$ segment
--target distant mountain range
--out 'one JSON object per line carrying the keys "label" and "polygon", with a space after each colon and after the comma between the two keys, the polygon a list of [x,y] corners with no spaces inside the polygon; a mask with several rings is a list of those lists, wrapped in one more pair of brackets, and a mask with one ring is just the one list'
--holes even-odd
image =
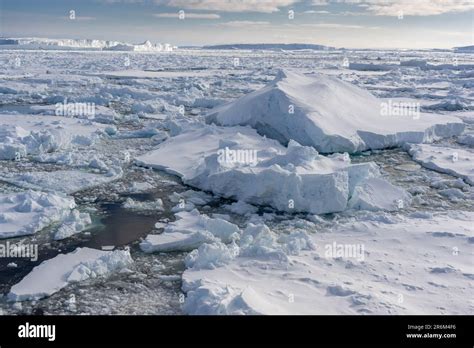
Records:
{"label": "distant mountain range", "polygon": [[456,52],[470,52],[474,53],[474,45],[469,46],[455,47],[454,50]]}

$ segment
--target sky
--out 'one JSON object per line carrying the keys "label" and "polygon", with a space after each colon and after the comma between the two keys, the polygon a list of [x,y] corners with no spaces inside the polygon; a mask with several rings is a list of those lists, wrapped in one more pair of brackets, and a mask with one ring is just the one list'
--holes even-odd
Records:
{"label": "sky", "polygon": [[35,37],[114,40],[136,43],[147,40],[180,46],[234,43],[309,43],[348,48],[448,48],[459,46],[474,45],[474,0],[0,0],[0,37]]}

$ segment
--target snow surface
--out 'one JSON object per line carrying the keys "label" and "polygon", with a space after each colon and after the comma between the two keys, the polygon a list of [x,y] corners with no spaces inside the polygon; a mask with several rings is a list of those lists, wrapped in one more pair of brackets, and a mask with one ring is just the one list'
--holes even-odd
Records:
{"label": "snow surface", "polygon": [[0,172],[0,180],[22,187],[29,189],[42,190],[46,191],[66,193],[70,194],[87,189],[89,189],[109,182],[115,180],[121,176],[121,173],[111,173],[111,175],[102,175],[79,170],[59,170],[46,172],[38,171],[32,172],[16,173]]}
{"label": "snow surface", "polygon": [[181,212],[176,214],[177,220],[168,224],[164,229],[164,232],[160,234],[151,234],[139,245],[144,252],[150,253],[155,252],[184,251],[189,251],[197,248],[204,243],[216,241],[229,242],[237,238],[239,230],[238,226],[218,218],[214,219],[201,214],[196,209],[189,212]]}
{"label": "snow surface", "polygon": [[[185,312],[204,314],[300,313],[309,314],[472,314],[472,231],[474,190],[466,178],[471,156],[474,119],[474,56],[468,52],[417,50],[398,51],[352,50],[315,51],[181,49],[167,54],[149,54],[124,45],[124,51],[85,52],[83,48],[52,45],[43,50],[22,50],[20,45],[0,45],[0,153],[0,196],[19,197],[16,203],[1,201],[0,214],[8,210],[0,229],[12,223],[10,236],[51,226],[52,235],[17,235],[22,243],[44,242],[40,247],[56,255],[58,244],[71,250],[97,236],[85,232],[90,217],[114,224],[104,207],[111,204],[123,212],[124,197],[130,197],[122,225],[97,237],[108,239],[110,234],[134,238],[143,220],[150,235],[141,244],[155,253],[133,248],[134,268],[121,270],[117,275],[63,288],[54,296],[37,301],[10,304],[0,301],[0,312],[34,314],[39,307],[46,314],[182,314],[180,305],[182,264],[187,268],[183,278],[186,295]],[[349,159],[346,154],[322,156],[314,148],[295,144],[317,126],[326,132],[329,145],[351,152],[358,146],[377,148],[419,139],[435,142],[432,161],[439,169],[423,168],[401,149],[374,150],[355,154]],[[272,112],[276,121],[274,125],[213,127],[204,125],[207,114],[223,109],[228,102],[241,106],[243,111]],[[433,113],[415,117],[378,115],[376,111],[391,102],[409,102]],[[57,103],[66,101],[95,104],[95,116],[79,118],[56,116]],[[46,195],[74,203],[66,194],[74,194],[78,206],[50,211],[22,189],[35,189],[34,195]],[[257,150],[256,161],[218,160],[218,150]],[[326,256],[326,246],[364,246],[363,253]],[[131,159],[146,157],[144,164],[182,176],[182,182],[161,172],[133,165]],[[13,275],[24,271],[24,262],[2,262]],[[294,69],[278,82],[271,82],[280,69]],[[253,95],[258,109],[239,101]],[[61,238],[83,232],[82,236],[51,243],[50,238]],[[89,272],[81,267],[70,280],[80,279]],[[344,209],[328,215],[304,214],[306,210],[321,212]],[[25,284],[25,292],[34,297],[38,288]],[[450,151],[458,151],[458,163],[450,163]],[[266,105],[259,97],[263,94],[276,97]],[[440,139],[458,132],[463,126],[466,130],[459,137]],[[287,139],[274,131],[277,126],[290,135]],[[12,211],[24,201],[26,212]],[[316,110],[316,126],[307,115]],[[346,57],[353,65],[353,69],[342,66]],[[8,292],[16,277],[3,284]],[[283,101],[294,102],[294,114],[290,109]],[[445,125],[451,115],[458,119],[449,125]],[[325,176],[335,183],[330,185],[322,180]],[[126,225],[136,217],[138,225]],[[164,250],[187,250],[183,252],[160,252]],[[178,213],[176,222],[169,213]]]}
{"label": "snow surface", "polygon": [[60,254],[53,258],[43,262],[37,266],[26,276],[18,283],[13,286],[8,295],[9,301],[16,301],[37,300],[45,297],[50,296],[71,283],[83,281],[92,278],[109,275],[110,273],[118,271],[132,265],[133,261],[128,250],[104,251],[88,248],[77,248],[75,251],[68,254]]}
{"label": "snow surface", "polygon": [[[465,301],[472,291],[472,238],[474,234],[473,212],[460,212],[452,215],[441,214],[427,218],[403,218],[399,216],[396,222],[386,223],[374,220],[345,222],[337,225],[329,231],[293,232],[286,238],[279,238],[265,226],[250,225],[244,233],[238,246],[232,245],[228,247],[219,243],[201,246],[199,250],[192,253],[187,262],[188,269],[183,273],[183,289],[187,294],[184,310],[190,314],[404,314],[428,313],[433,314],[472,314],[474,303]],[[346,246],[358,245],[363,246],[362,253],[352,255],[337,252],[339,245]],[[330,252],[335,242],[337,246],[334,253]]]}
{"label": "snow surface", "polygon": [[445,146],[429,145],[424,144],[422,145],[413,145],[409,147],[409,152],[413,159],[427,168],[452,175],[463,179],[469,184],[474,185],[474,151],[466,149],[459,149]]}
{"label": "snow surface", "polygon": [[26,192],[7,194],[0,194],[0,238],[8,238],[34,234],[53,223],[66,220],[71,212],[76,206],[74,199],[71,197],[66,197],[51,193],[34,191],[26,191]]}
{"label": "snow surface", "polygon": [[459,134],[465,129],[461,120],[448,116],[426,114],[407,116],[384,115],[382,111],[384,103],[365,90],[337,78],[321,74],[306,75],[286,70],[280,71],[275,80],[262,89],[249,94],[233,102],[217,108],[209,113],[206,120],[223,126],[249,125],[257,129],[260,133],[285,143],[292,139],[303,145],[312,146],[322,153],[343,152],[353,153],[371,149],[380,149],[399,146],[405,143],[420,143]]}
{"label": "snow surface", "polygon": [[[137,163],[166,171],[180,176],[185,183],[227,198],[231,198],[256,205],[269,205],[281,211],[294,212],[308,212],[318,214],[344,211],[355,187],[370,177],[379,176],[378,168],[374,163],[352,164],[348,155],[323,156],[311,147],[305,147],[291,141],[287,149],[273,140],[262,137],[248,127],[226,127],[208,126],[190,130],[168,140],[159,145],[156,150],[137,158]],[[373,195],[385,194],[389,191],[398,199],[403,199],[402,190],[386,184],[384,192],[374,190]],[[250,161],[237,161],[239,151],[245,154],[252,150],[256,156]],[[236,156],[231,158],[224,153],[228,150]],[[381,206],[373,205],[372,208],[385,209]],[[394,203],[390,201],[382,204],[386,206]],[[381,196],[379,201],[389,198]]]}
{"label": "snow surface", "polygon": [[105,128],[104,125],[94,124],[87,120],[75,119],[74,118],[40,115],[10,115],[0,114],[0,159],[7,160],[16,159],[17,153],[21,156],[39,155],[53,152],[69,148],[72,144],[83,145],[85,139],[89,140],[84,144],[90,145],[98,138],[101,130]]}

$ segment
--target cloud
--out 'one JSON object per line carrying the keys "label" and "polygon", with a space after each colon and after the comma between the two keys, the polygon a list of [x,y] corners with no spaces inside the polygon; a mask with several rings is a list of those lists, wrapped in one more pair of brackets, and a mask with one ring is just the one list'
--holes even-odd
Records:
{"label": "cloud", "polygon": [[228,12],[258,12],[269,13],[278,12],[280,8],[292,5],[300,1],[301,0],[153,0],[157,4],[184,9],[217,11]]}
{"label": "cloud", "polygon": [[308,23],[306,24],[288,24],[285,26],[296,28],[304,28],[308,29],[315,28],[338,29],[380,29],[380,27],[370,26],[355,25],[336,23]]}
{"label": "cloud", "polygon": [[261,21],[231,21],[229,22],[219,23],[220,26],[232,27],[239,28],[245,27],[262,26],[266,26],[271,24],[269,22]]}
{"label": "cloud", "polygon": [[307,10],[309,11],[304,11],[305,14],[328,14],[331,12],[323,10],[318,11],[312,10]]}
{"label": "cloud", "polygon": [[[184,19],[219,19],[220,15],[219,14],[207,13],[191,13],[185,12],[184,15]],[[175,13],[157,13],[153,14],[154,17],[159,18],[179,18],[179,13],[177,12]]]}
{"label": "cloud", "polygon": [[59,18],[67,20],[82,21],[93,21],[97,19],[96,17],[86,16],[78,16],[76,15],[74,19],[70,18],[70,16],[63,16],[59,17]]}
{"label": "cloud", "polygon": [[365,10],[377,16],[397,16],[401,13],[406,16],[429,16],[455,12],[464,12],[474,10],[474,0],[383,0],[337,0],[336,2],[342,2],[348,4],[353,4],[365,8]]}

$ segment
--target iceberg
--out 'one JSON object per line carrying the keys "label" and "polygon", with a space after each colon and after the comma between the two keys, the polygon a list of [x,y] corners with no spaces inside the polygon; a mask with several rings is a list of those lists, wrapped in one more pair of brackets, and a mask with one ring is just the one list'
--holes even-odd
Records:
{"label": "iceberg", "polygon": [[[270,206],[280,211],[291,212],[305,212],[320,214],[344,211],[355,187],[369,178],[380,176],[378,167],[373,163],[350,164],[350,158],[347,154],[337,154],[329,157],[321,155],[312,147],[303,146],[291,140],[287,149],[276,141],[258,135],[256,131],[248,127],[220,127],[212,125],[192,128],[162,143],[154,150],[136,159],[137,164],[163,170],[181,177],[184,183],[220,196],[257,205]],[[376,196],[382,193],[374,192]]]}
{"label": "iceberg", "polygon": [[263,88],[234,101],[214,109],[206,117],[207,122],[224,126],[249,125],[254,128],[261,134],[277,140],[284,144],[293,139],[302,145],[315,147],[321,153],[343,152],[354,153],[372,149],[380,149],[400,146],[406,143],[422,143],[460,134],[464,128],[463,122],[455,117],[422,113],[404,116],[399,112],[387,110],[387,102],[380,100],[367,91],[335,77],[321,74],[307,75],[282,69],[273,81]]}

